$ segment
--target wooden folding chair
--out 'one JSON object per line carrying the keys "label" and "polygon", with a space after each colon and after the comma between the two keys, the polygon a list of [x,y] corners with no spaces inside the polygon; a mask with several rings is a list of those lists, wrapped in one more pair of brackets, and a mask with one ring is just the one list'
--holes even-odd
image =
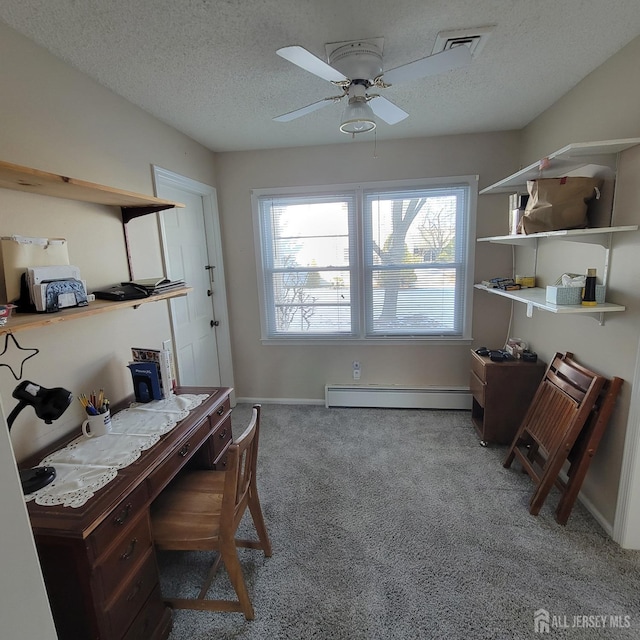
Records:
{"label": "wooden folding chair", "polygon": [[561,492],[561,497],[556,510],[556,521],[565,526],[591,462],[596,452],[612,413],[623,382],[621,378],[615,377],[606,381],[586,424],[580,433],[577,440],[568,457],[570,465],[567,471],[567,480],[557,479],[556,486]]}
{"label": "wooden folding chair", "polygon": [[[579,364],[574,360],[572,353],[556,353],[549,365],[504,461],[504,467],[509,468],[516,457],[523,469],[534,481],[535,489],[530,501],[529,510],[532,515],[537,515],[551,489],[559,480],[559,474],[570,455],[583,429],[599,405],[599,400],[607,379]],[[589,448],[588,444],[585,449],[574,450],[575,466],[570,477],[570,490],[564,493],[561,506],[562,517],[567,518],[589,464],[584,458]],[[590,438],[598,431],[598,441],[605,427],[596,418]],[[607,405],[607,415],[600,411],[602,417],[608,419],[612,406]]]}
{"label": "wooden folding chair", "polygon": [[[228,452],[228,468],[224,471],[207,470],[187,472],[176,479],[153,503],[151,513],[151,524],[153,540],[157,548],[167,550],[215,550],[218,555],[197,598],[193,599],[166,598],[166,602],[174,608],[242,612],[248,620],[254,619],[254,611],[245,583],[236,547],[245,547],[262,550],[267,557],[271,556],[271,545],[264,521],[257,490],[256,475],[260,419],[260,405],[254,405],[250,423],[241,436],[230,445]],[[222,560],[237,596],[237,600],[216,600],[204,598]],[[248,506],[258,535],[258,540],[236,539],[235,534]]]}

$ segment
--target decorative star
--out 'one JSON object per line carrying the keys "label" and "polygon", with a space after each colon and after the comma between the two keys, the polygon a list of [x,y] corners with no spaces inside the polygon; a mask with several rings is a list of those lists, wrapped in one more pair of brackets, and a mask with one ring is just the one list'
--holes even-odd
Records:
{"label": "decorative star", "polygon": [[0,363],[0,367],[6,367],[9,369],[16,380],[20,380],[23,374],[23,370],[25,362],[39,353],[39,349],[35,348],[23,348],[18,342],[13,333],[9,332],[5,334],[5,339],[4,348],[0,354],[0,358],[5,355],[10,347],[9,340],[10,339],[15,347],[20,351],[31,352],[30,354],[24,357],[21,361],[19,374],[18,376],[10,364]]}

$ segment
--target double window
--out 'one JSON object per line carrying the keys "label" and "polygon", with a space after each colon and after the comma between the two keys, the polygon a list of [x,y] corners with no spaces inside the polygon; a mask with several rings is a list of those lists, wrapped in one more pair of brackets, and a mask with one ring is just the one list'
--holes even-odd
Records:
{"label": "double window", "polygon": [[280,190],[254,190],[253,196],[263,340],[334,340],[469,339],[473,248],[472,239],[475,215],[476,176],[450,179]]}

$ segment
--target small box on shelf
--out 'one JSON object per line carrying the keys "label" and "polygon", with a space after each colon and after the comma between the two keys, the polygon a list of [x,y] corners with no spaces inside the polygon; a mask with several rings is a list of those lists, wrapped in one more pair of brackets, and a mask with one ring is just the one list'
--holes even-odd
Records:
{"label": "small box on shelf", "polygon": [[[580,305],[582,300],[582,287],[560,286],[546,286],[546,302],[559,305]],[[604,304],[606,288],[604,285],[596,285],[596,304]]]}
{"label": "small box on shelf", "polygon": [[546,301],[553,304],[562,305],[580,305],[582,296],[582,288],[578,287],[564,286],[546,286]]}

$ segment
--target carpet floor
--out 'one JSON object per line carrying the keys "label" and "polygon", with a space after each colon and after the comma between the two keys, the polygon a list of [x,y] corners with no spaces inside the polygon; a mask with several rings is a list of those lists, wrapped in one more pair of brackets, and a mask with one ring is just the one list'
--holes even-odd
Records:
{"label": "carpet floor", "polygon": [[[502,468],[505,447],[480,447],[467,411],[362,409],[327,409],[319,406],[263,405],[258,474],[260,496],[274,554],[266,559],[260,551],[238,550],[257,618],[247,622],[241,614],[176,610],[170,640],[238,639],[247,640],[360,640],[459,639],[600,638],[626,640],[640,638],[640,552],[625,551],[610,539],[582,505],[576,504],[565,528],[553,520],[558,495],[554,489],[537,518],[527,512],[533,484],[520,470]],[[212,553],[159,553],[162,587],[164,596],[194,596],[212,561]],[[210,591],[210,598],[234,596],[223,568]],[[251,405],[238,404],[233,413],[234,434],[239,434],[249,420]],[[254,532],[248,512],[240,527],[244,535]],[[534,628],[534,612],[540,616],[542,627]]]}

